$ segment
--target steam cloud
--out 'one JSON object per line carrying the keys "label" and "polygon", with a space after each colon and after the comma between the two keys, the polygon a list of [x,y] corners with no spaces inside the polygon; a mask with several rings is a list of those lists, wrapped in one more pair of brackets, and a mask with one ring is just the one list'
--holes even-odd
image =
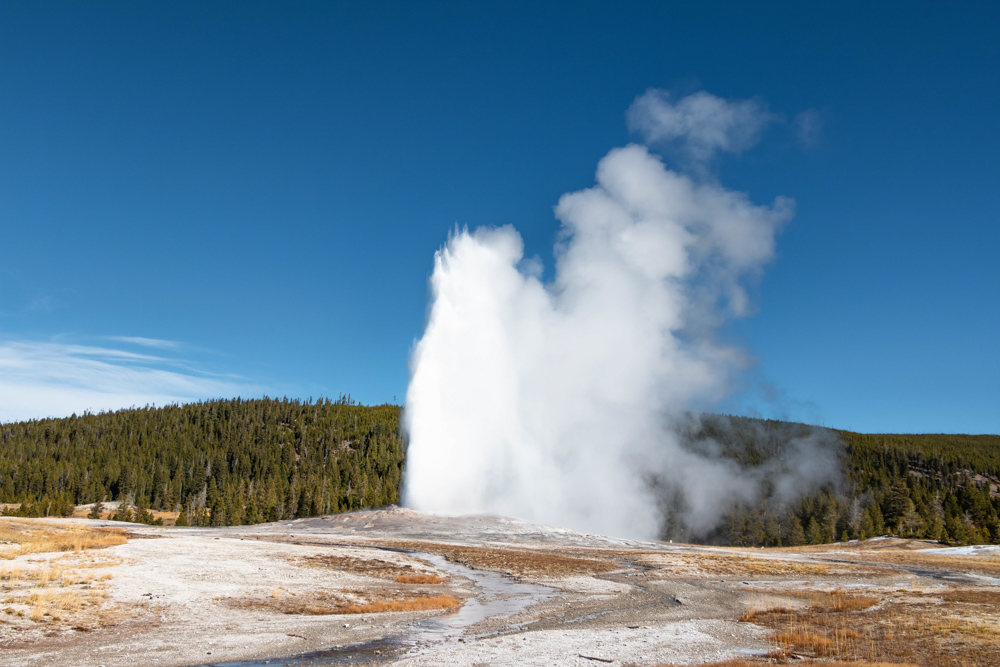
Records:
{"label": "steam cloud", "polygon": [[[456,230],[435,257],[428,325],[413,354],[405,414],[409,440],[403,502],[420,510],[445,513],[493,512],[592,532],[645,538],[656,537],[664,524],[663,504],[655,499],[653,485],[682,495],[674,510],[688,526],[709,530],[731,501],[755,497],[762,473],[779,477],[778,495],[794,496],[803,483],[823,474],[810,465],[807,447],[793,447],[778,467],[749,474],[708,447],[690,448],[677,433],[690,408],[712,405],[727,394],[734,374],[745,366],[744,352],[716,341],[714,333],[726,319],[749,314],[750,303],[743,285],[774,257],[776,231],[793,214],[793,201],[780,197],[768,206],[755,205],[745,194],[724,189],[702,169],[690,169],[694,176],[672,171],[644,146],[635,144],[611,150],[599,163],[594,187],[562,196],[554,211],[562,226],[553,281],[543,282],[535,263],[524,261],[522,239],[513,227]],[[650,144],[672,142],[702,166],[718,151],[740,152],[754,143],[771,116],[759,101],[727,101],[704,92],[672,102],[667,94],[653,89],[637,99],[628,113],[629,126]]]}

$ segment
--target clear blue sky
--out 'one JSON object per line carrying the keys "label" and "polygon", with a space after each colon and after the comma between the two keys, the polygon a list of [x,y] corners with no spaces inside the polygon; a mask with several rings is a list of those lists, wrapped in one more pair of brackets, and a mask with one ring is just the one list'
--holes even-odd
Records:
{"label": "clear blue sky", "polygon": [[[779,254],[756,290],[757,314],[725,331],[758,358],[744,388],[722,408],[864,431],[1000,432],[1000,6],[996,3],[651,3],[5,2],[0,3],[0,400],[0,421],[100,407],[82,403],[263,394],[305,397],[349,393],[365,403],[403,401],[410,348],[423,331],[433,254],[454,225],[516,225],[528,249],[549,264],[558,225],[551,210],[561,193],[589,187],[600,156],[630,141],[624,111],[650,87],[739,99],[757,97],[788,122],[772,124],[756,148],[719,163],[720,181],[764,204],[781,194],[796,200],[798,212],[779,239]],[[810,146],[796,141],[792,119],[806,111],[819,122]]]}

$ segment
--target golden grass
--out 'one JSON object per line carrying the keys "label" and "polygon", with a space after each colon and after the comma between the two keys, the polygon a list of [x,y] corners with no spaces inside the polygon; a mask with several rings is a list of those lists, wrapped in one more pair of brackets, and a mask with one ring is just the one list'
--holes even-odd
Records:
{"label": "golden grass", "polygon": [[[435,610],[456,608],[462,605],[461,600],[449,595],[424,596],[394,599],[381,599],[361,601],[348,599],[345,595],[324,593],[314,593],[307,597],[294,598],[291,594],[287,597],[273,595],[267,598],[221,598],[217,601],[239,608],[260,610],[291,615],[328,615],[378,613]],[[361,591],[352,591],[351,596],[357,596]]]}
{"label": "golden grass", "polygon": [[421,597],[399,600],[376,601],[365,604],[342,607],[334,613],[349,614],[418,611],[458,608],[461,604],[460,600],[449,595],[440,595],[432,597]]}
{"label": "golden grass", "polygon": [[[911,591],[886,593],[884,598],[839,591],[797,591],[772,592],[770,607],[758,602],[744,612],[741,620],[772,628],[775,632],[770,639],[775,656],[799,656],[836,659],[844,662],[823,664],[866,665],[885,663],[901,663],[932,667],[994,667],[1000,663],[1000,619],[990,591],[960,591],[948,591],[939,597],[913,595]],[[793,609],[780,605],[777,595],[808,600],[808,607]]]}
{"label": "golden grass", "polygon": [[407,550],[437,553],[454,562],[476,569],[492,570],[516,577],[529,576],[543,577],[599,574],[621,568],[619,564],[610,558],[604,559],[570,556],[523,549],[465,546],[431,542],[407,541],[373,541],[373,544]]}
{"label": "golden grass", "polygon": [[57,524],[27,519],[0,518],[0,543],[14,545],[15,549],[8,549],[0,553],[4,558],[11,559],[24,554],[58,552],[74,552],[79,553],[85,550],[99,549],[123,544],[128,541],[124,531],[119,529],[99,529],[69,524]]}
{"label": "golden grass", "polygon": [[961,603],[979,605],[990,605],[995,609],[1000,609],[1000,591],[992,590],[961,589],[943,592],[940,596],[945,602]]}
{"label": "golden grass", "polygon": [[105,581],[114,576],[109,572],[94,572],[122,562],[120,558],[90,555],[87,550],[125,543],[128,538],[119,531],[96,530],[86,527],[27,520],[0,520],[0,537],[11,547],[4,555],[9,559],[20,555],[56,553],[61,555],[37,557],[0,565],[0,588],[3,592],[4,611],[14,623],[76,623],[95,614],[102,615],[101,606],[104,596],[97,582]]}
{"label": "golden grass", "polygon": [[327,568],[380,579],[399,581],[399,577],[415,577],[424,576],[414,570],[413,566],[406,564],[401,564],[375,558],[366,558],[346,556],[331,554],[317,554],[313,556],[294,559],[294,563],[312,567]]}
{"label": "golden grass", "polygon": [[0,568],[0,582],[6,582],[9,584],[14,584],[21,580],[25,577],[25,570],[24,566],[19,564],[14,566],[8,567]]}
{"label": "golden grass", "polygon": [[94,594],[85,595],[76,590],[48,590],[38,593],[34,593],[21,598],[19,603],[57,609],[67,611],[77,611],[94,602]]}
{"label": "golden grass", "polygon": [[927,567],[978,572],[995,576],[1000,575],[1000,555],[989,556],[949,555],[937,555],[933,553],[915,553],[911,551],[881,551],[869,553],[861,552],[851,555],[861,563],[867,562],[893,564],[920,567]]}
{"label": "golden grass", "polygon": [[112,556],[110,557],[105,557],[84,561],[76,560],[72,563],[71,567],[75,569],[100,569],[109,568],[124,563],[124,559]]}
{"label": "golden grass", "polygon": [[881,599],[868,596],[855,594],[837,590],[829,592],[820,591],[812,592],[808,595],[811,609],[816,612],[826,613],[849,612],[866,610],[880,603]]}
{"label": "golden grass", "polygon": [[396,583],[411,584],[438,584],[443,583],[444,580],[435,575],[423,574],[405,574],[395,578]]}
{"label": "golden grass", "polygon": [[765,576],[775,577],[800,575],[813,576],[823,576],[834,574],[834,567],[824,563],[813,563],[779,559],[754,557],[739,553],[727,554],[679,553],[669,554],[643,554],[638,558],[643,563],[668,570],[672,573],[677,572],[694,575]]}
{"label": "golden grass", "polygon": [[[824,667],[919,667],[912,663],[856,661],[825,660],[820,663]],[[733,659],[719,662],[705,663],[700,667],[760,667],[761,664],[768,664],[770,660],[764,663],[747,659]],[[657,667],[681,667],[676,665],[666,664]],[[776,658],[780,660],[782,656],[763,656],[766,658]]]}
{"label": "golden grass", "polygon": [[775,634],[771,639],[780,645],[790,647],[799,652],[807,652],[817,657],[827,657],[833,644],[832,640],[823,635],[799,629],[792,629]]}
{"label": "golden grass", "polygon": [[742,622],[754,623],[760,617],[766,615],[788,615],[796,613],[793,609],[783,606],[775,606],[756,605],[744,610],[739,619]]}
{"label": "golden grass", "polygon": [[[161,511],[159,510],[149,509],[154,519],[163,519],[163,526],[170,526],[175,525],[179,512]],[[90,518],[89,515],[93,505],[76,505],[71,516],[73,518]],[[114,513],[114,506],[105,505],[105,509],[101,514],[101,519],[109,519]]]}

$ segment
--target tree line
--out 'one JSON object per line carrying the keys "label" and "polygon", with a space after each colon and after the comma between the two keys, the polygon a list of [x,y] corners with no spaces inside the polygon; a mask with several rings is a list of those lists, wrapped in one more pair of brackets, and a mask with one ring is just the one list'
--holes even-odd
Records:
{"label": "tree line", "polygon": [[[237,525],[329,514],[394,503],[399,501],[405,454],[399,405],[363,406],[344,396],[336,400],[238,399],[132,409],[0,425],[0,503],[20,504],[12,513],[24,516],[67,516],[75,505],[119,501],[113,518],[153,523],[152,510],[177,512],[179,525]],[[950,544],[1000,543],[1000,436],[859,434],[781,421],[703,414],[691,419],[679,435],[690,449],[730,459],[745,468],[756,468],[787,455],[789,444],[807,438],[817,447],[827,448],[841,462],[842,476],[791,504],[780,502],[765,478],[757,501],[732,505],[717,528],[701,533],[691,532],[668,507],[676,500],[663,488],[664,539],[751,546],[787,546],[871,537],[886,534],[941,540]]]}
{"label": "tree line", "polygon": [[751,546],[791,546],[870,538],[887,534],[936,540],[949,544],[975,544],[1000,543],[1000,435],[895,434],[863,434],[770,420],[706,415],[694,439],[707,438],[722,440],[722,454],[747,466],[760,465],[781,454],[791,435],[821,434],[825,446],[834,447],[842,468],[842,476],[787,507],[773,501],[765,488],[756,504],[733,504],[721,525],[707,534],[693,536],[695,540],[723,544]]}
{"label": "tree line", "polygon": [[336,400],[238,399],[130,409],[58,419],[46,419],[0,425],[0,503],[21,503],[17,513],[23,516],[68,516],[77,505],[120,500],[119,517],[151,521],[150,509],[179,512],[180,525],[237,525],[327,514],[398,502],[404,455],[404,442],[400,427],[400,408],[394,405],[360,406],[348,396]]}

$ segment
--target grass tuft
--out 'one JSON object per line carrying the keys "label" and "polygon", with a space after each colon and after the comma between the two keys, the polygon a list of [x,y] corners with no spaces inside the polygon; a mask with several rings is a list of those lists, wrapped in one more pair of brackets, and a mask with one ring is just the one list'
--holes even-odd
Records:
{"label": "grass tuft", "polygon": [[449,595],[441,595],[433,597],[421,597],[399,600],[392,600],[376,601],[359,605],[350,605],[340,608],[334,613],[351,614],[417,611],[458,608],[461,604],[459,600]]}
{"label": "grass tuft", "polygon": [[404,574],[395,578],[396,583],[411,584],[438,584],[443,583],[444,580],[435,575],[423,574]]}
{"label": "grass tuft", "polygon": [[15,546],[15,549],[5,549],[0,555],[8,560],[24,554],[59,552],[80,552],[91,549],[98,549],[121,545],[127,542],[125,531],[118,529],[99,529],[69,524],[60,524],[22,519],[0,518],[0,542]]}

